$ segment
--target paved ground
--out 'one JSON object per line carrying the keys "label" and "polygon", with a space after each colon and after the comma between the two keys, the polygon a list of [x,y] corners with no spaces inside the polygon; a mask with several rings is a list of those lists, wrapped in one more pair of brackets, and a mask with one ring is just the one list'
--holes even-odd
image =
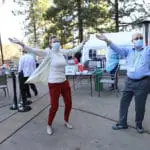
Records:
{"label": "paved ground", "polygon": [[[101,93],[100,98],[95,91],[93,97],[90,96],[90,88],[87,83],[82,83],[77,90],[72,89],[73,101],[73,109],[71,115],[71,120],[70,120],[74,127],[74,130],[69,130],[64,127],[63,122],[63,105],[62,98],[60,98],[60,108],[54,121],[53,128],[54,126],[54,135],[49,137],[46,133],[47,117],[49,105],[49,97],[47,93],[48,90],[46,86],[38,84],[39,93],[38,97],[33,97],[32,111],[25,113],[19,113],[16,111],[10,111],[9,109],[12,99],[11,80],[10,79],[9,84],[11,99],[9,100],[3,96],[0,97],[0,144],[1,142],[0,149],[3,150],[31,150],[35,149],[40,150],[102,150],[149,150],[150,132],[150,120],[149,116],[150,112],[150,97],[148,97],[147,105],[147,109],[144,122],[144,126],[147,132],[141,135],[137,133],[134,127],[134,118],[135,114],[134,109],[134,101],[133,101],[129,110],[128,122],[130,126],[129,130],[119,131],[113,131],[110,126],[117,122],[120,97],[111,92],[106,91]],[[120,79],[120,86],[122,89],[122,79]]]}

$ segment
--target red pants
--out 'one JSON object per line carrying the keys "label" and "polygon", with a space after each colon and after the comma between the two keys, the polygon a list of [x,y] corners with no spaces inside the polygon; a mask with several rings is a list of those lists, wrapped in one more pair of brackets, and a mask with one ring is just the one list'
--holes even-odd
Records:
{"label": "red pants", "polygon": [[66,79],[66,81],[62,83],[48,83],[50,98],[51,108],[49,109],[48,124],[48,125],[52,125],[53,120],[58,109],[59,105],[59,99],[60,93],[63,97],[65,106],[64,116],[64,120],[67,122],[68,122],[70,113],[72,106],[71,88],[70,87],[69,83]]}

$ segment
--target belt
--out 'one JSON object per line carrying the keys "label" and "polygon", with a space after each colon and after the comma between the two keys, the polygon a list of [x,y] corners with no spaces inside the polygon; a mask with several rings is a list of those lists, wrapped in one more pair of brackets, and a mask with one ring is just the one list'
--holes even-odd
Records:
{"label": "belt", "polygon": [[139,79],[132,79],[128,77],[129,80],[137,82],[135,81],[142,81],[142,80],[150,78],[150,76],[145,76]]}

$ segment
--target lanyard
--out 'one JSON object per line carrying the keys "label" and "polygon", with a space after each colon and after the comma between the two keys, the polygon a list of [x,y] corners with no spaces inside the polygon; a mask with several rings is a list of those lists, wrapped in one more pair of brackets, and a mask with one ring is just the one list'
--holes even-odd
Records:
{"label": "lanyard", "polygon": [[136,67],[137,63],[138,64],[141,54],[141,53],[135,50],[133,55],[133,59],[132,66],[135,67]]}

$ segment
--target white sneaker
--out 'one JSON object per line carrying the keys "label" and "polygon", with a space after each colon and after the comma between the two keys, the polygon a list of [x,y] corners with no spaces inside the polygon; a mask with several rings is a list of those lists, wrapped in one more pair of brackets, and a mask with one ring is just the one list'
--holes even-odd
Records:
{"label": "white sneaker", "polygon": [[68,129],[72,129],[74,127],[72,125],[67,122],[64,123],[65,127],[67,127]]}
{"label": "white sneaker", "polygon": [[52,135],[53,133],[52,127],[48,125],[47,128],[47,134]]}

